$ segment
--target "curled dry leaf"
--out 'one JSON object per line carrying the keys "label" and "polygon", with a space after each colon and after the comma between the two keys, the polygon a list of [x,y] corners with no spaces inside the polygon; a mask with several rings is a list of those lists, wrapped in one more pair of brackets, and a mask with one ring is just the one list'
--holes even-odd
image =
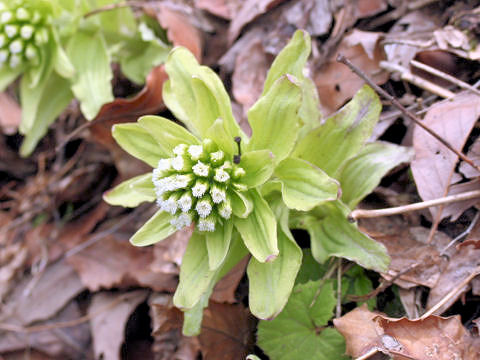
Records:
{"label": "curled dry leaf", "polygon": [[186,337],[182,335],[181,331],[183,320],[183,313],[173,305],[173,295],[169,294],[152,294],[149,301],[153,329],[152,334],[154,337],[153,351],[157,360],[168,360],[172,359],[185,360],[196,360],[200,351],[200,345],[197,337]]}
{"label": "curled dry leaf", "polygon": [[243,0],[195,0],[194,3],[197,8],[205,10],[217,16],[221,17],[225,19],[232,20],[239,10],[243,3]]}
{"label": "curled dry leaf", "polygon": [[138,286],[150,287],[157,291],[166,291],[173,292],[177,284],[177,276],[171,273],[167,274],[153,272],[149,267],[153,260],[153,251],[152,247],[140,248],[142,247],[134,247],[129,243],[127,238],[119,238],[118,236],[108,235],[82,251],[68,258],[68,262],[76,269],[83,283],[89,290],[94,291],[104,288]]}
{"label": "curled dry leaf", "polygon": [[90,322],[95,358],[107,360],[119,360],[121,347],[124,341],[125,327],[130,316],[137,306],[147,298],[148,292],[145,290],[138,290],[125,293],[115,293],[101,292],[94,295],[91,303],[88,309],[88,314],[91,318]]}
{"label": "curled dry leaf", "polygon": [[[413,138],[413,144],[416,154],[415,158],[411,164],[412,173],[419,193],[423,200],[431,200],[444,196],[454,177],[454,172],[458,157],[446,147],[421,128],[415,126]],[[430,128],[457,149],[462,149],[480,113],[480,106],[477,95],[463,92],[452,99],[434,104],[426,114],[423,123]],[[435,218],[438,208],[430,208],[431,215]]]}
{"label": "curled dry leaf", "polygon": [[422,320],[409,320],[405,318],[398,319],[385,316],[381,314],[369,311],[366,305],[357,308],[340,318],[333,320],[335,327],[346,338],[347,354],[353,357],[359,357],[374,349],[391,356],[395,360],[411,359],[420,360],[449,360],[453,359],[474,360],[480,356],[480,339],[473,337],[463,326],[459,316],[445,318],[436,316],[430,316]]}
{"label": "curled dry leaf", "polygon": [[[431,289],[427,303],[427,309],[431,308],[441,300],[451,291],[459,285],[464,280],[469,277],[472,273],[480,264],[480,241],[470,241],[459,244],[456,252],[451,256],[447,266],[441,273],[437,283]],[[449,300],[440,308],[434,313],[438,315],[442,313],[446,310],[470,288],[467,284],[464,288],[459,290],[456,295]]]}
{"label": "curled dry leaf", "polygon": [[[30,353],[32,349],[38,350],[47,355],[37,359],[42,360],[53,359],[65,359],[88,358],[88,351],[90,340],[90,334],[87,322],[81,322],[75,323],[82,315],[78,305],[74,302],[69,302],[58,314],[47,321],[41,322],[36,324],[37,329],[44,328],[42,331],[35,331],[30,333],[22,332],[8,332],[0,334],[0,353],[2,353],[2,360],[4,354],[9,352],[23,350],[25,354],[19,359],[25,359],[25,355]],[[61,327],[55,324],[69,322],[74,324],[68,327]],[[52,293],[49,293],[50,298],[54,298]]]}
{"label": "curled dry leaf", "polygon": [[337,50],[322,67],[315,72],[314,77],[314,81],[317,86],[320,99],[325,116],[335,111],[357,92],[363,86],[364,81],[357,76],[346,66],[336,61],[337,54],[341,53],[367,74],[378,84],[382,84],[388,80],[388,73],[381,71],[378,63],[385,58],[379,44],[381,33],[360,31],[355,29],[352,33],[344,37]]}
{"label": "curled dry leaf", "polygon": [[429,230],[422,227],[406,227],[403,219],[391,217],[392,218],[368,219],[362,219],[361,224],[361,228],[371,237],[385,245],[391,260],[388,272],[381,275],[388,280],[399,273],[409,268],[413,269],[393,281],[398,285],[405,289],[420,285],[431,287],[435,286],[439,278],[441,273],[447,264],[446,260],[440,256],[440,252],[445,248],[450,241],[450,238],[441,232],[436,233],[433,241],[429,245],[427,242]]}
{"label": "curled dry leaf", "polygon": [[204,312],[202,327],[202,331],[199,337],[201,351],[204,359],[227,360],[235,360],[245,358],[253,334],[248,311],[243,305],[239,304],[235,305],[215,303],[211,301]]}
{"label": "curled dry leaf", "polygon": [[249,258],[247,256],[236,265],[215,285],[214,290],[211,296],[211,300],[220,303],[233,303],[237,302],[235,295],[236,290],[242,278],[245,274],[245,269],[248,263]]}

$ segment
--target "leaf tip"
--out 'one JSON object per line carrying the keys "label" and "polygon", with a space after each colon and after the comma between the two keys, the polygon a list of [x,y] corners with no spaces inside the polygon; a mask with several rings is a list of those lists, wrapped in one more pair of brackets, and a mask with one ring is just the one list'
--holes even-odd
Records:
{"label": "leaf tip", "polygon": [[273,262],[278,256],[278,254],[270,254],[272,255],[267,256],[265,260],[266,263]]}

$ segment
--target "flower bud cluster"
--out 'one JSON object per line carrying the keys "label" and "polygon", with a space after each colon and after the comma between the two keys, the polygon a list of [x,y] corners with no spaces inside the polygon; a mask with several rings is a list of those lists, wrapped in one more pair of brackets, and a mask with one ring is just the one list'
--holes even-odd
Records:
{"label": "flower bud cluster", "polygon": [[49,36],[48,26],[47,25],[50,20],[39,11],[30,6],[35,2],[31,0],[0,0],[0,67],[6,65],[13,69],[23,64],[28,64],[37,65],[40,60],[39,48],[48,42]]}
{"label": "flower bud cluster", "polygon": [[195,221],[198,231],[214,231],[216,223],[230,218],[232,213],[231,197],[229,193],[233,189],[239,191],[246,191],[246,186],[240,182],[245,173],[244,169],[231,162],[212,140],[204,139],[201,145],[194,145],[180,144],[173,149],[174,157],[160,160],[157,167],[153,171],[153,181],[157,198],[157,202],[161,210],[173,215],[171,224],[178,229],[188,226]]}

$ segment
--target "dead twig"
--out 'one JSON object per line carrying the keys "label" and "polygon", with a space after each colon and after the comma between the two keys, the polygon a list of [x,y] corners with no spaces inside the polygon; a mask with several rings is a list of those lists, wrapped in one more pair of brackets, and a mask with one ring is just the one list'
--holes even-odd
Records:
{"label": "dead twig", "polygon": [[467,192],[448,196],[432,200],[396,207],[381,209],[372,210],[358,209],[351,212],[348,216],[349,220],[353,222],[360,218],[371,218],[396,215],[409,212],[446,204],[468,200],[478,198],[480,198],[480,189]]}
{"label": "dead twig", "polygon": [[476,166],[472,160],[462,153],[454,148],[452,145],[431,129],[424,124],[421,119],[411,112],[406,109],[395,97],[391,95],[381,88],[376,84],[361,70],[357,67],[349,60],[342,54],[338,54],[337,61],[344,64],[349,67],[352,71],[366,82],[379,94],[388,100],[406,116],[410,119],[416,124],[426,131],[450,150],[454,153],[461,159],[467,163],[472,167],[478,171],[480,171],[480,167]]}

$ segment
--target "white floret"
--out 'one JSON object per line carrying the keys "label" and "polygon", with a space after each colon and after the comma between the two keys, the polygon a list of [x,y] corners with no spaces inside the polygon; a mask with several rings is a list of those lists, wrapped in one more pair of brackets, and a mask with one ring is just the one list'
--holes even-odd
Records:
{"label": "white floret", "polygon": [[178,199],[177,203],[182,212],[187,212],[191,209],[193,201],[191,196],[187,193],[185,193]]}
{"label": "white floret", "polygon": [[25,25],[20,29],[20,33],[21,37],[27,40],[30,39],[34,31],[34,28],[30,25]]}
{"label": "white floret", "polygon": [[169,213],[173,215],[175,214],[178,208],[178,206],[177,202],[174,198],[173,195],[166,200],[161,203],[161,210]]}
{"label": "white floret", "polygon": [[11,12],[9,11],[4,11],[0,16],[0,22],[2,23],[6,23],[11,20],[13,16]]}
{"label": "white floret", "polygon": [[192,218],[190,214],[186,213],[182,213],[176,217],[172,218],[170,221],[171,225],[174,226],[179,230],[184,227],[187,226],[189,226],[192,222]]}
{"label": "white floret", "polygon": [[223,183],[227,182],[230,178],[230,176],[225,170],[221,168],[218,168],[215,170],[215,174],[214,179],[219,182]]}
{"label": "white floret", "polygon": [[30,15],[29,15],[28,11],[23,8],[18,8],[16,11],[16,18],[19,20],[28,20]]}
{"label": "white floret", "polygon": [[205,177],[207,177],[209,174],[210,166],[201,162],[202,161],[198,161],[192,168],[194,174],[198,176]]}
{"label": "white floret", "polygon": [[218,204],[226,200],[226,193],[223,189],[219,188],[216,186],[214,186],[210,191],[211,196],[214,203]]}
{"label": "white floret", "polygon": [[212,210],[212,206],[210,202],[207,200],[202,200],[197,202],[195,209],[200,217],[202,218],[206,218],[210,214]]}
{"label": "white floret", "polygon": [[198,226],[198,230],[201,231],[206,231],[211,232],[215,231],[215,222],[211,220],[207,219],[199,219]]}
{"label": "white floret", "polygon": [[188,152],[193,160],[197,160],[202,156],[203,152],[203,146],[201,145],[190,145],[188,148]]}
{"label": "white floret", "polygon": [[17,55],[11,55],[10,58],[10,67],[12,68],[16,68],[21,62],[21,58]]}
{"label": "white floret", "polygon": [[186,144],[179,144],[173,149],[173,153],[178,156],[184,155],[185,154],[188,147]]}
{"label": "white floret", "polygon": [[12,54],[17,54],[23,51],[23,45],[21,41],[20,40],[16,40],[12,42],[11,42],[9,46],[9,49]]}
{"label": "white floret", "polygon": [[225,219],[229,219],[230,218],[232,213],[232,209],[230,205],[224,204],[224,206],[221,206],[218,211],[219,215]]}
{"label": "white floret", "polygon": [[12,38],[18,33],[18,27],[15,25],[6,25],[4,29],[5,33],[6,33],[7,37]]}
{"label": "white floret", "polygon": [[184,167],[184,158],[183,160],[182,156],[176,156],[176,157],[172,159],[171,163],[174,170],[181,171]]}
{"label": "white floret", "polygon": [[192,189],[192,193],[194,197],[199,198],[203,196],[206,192],[208,189],[208,185],[205,183],[198,181],[197,181],[195,185]]}
{"label": "white floret", "polygon": [[0,50],[0,63],[4,63],[8,58],[8,51],[6,50]]}

